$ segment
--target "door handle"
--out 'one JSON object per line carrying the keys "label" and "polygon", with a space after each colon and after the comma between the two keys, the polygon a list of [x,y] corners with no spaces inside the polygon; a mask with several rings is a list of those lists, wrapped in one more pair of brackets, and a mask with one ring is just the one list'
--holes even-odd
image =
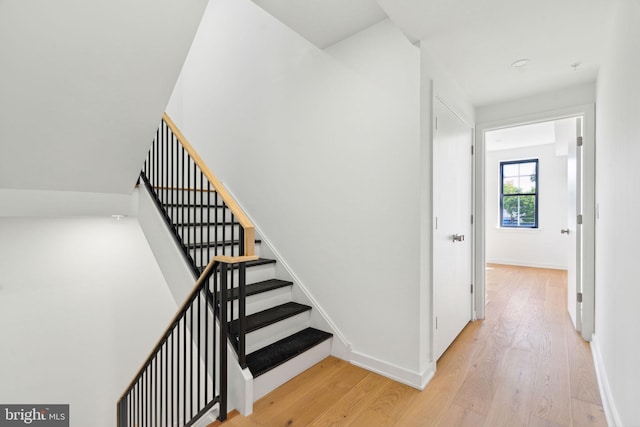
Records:
{"label": "door handle", "polygon": [[566,229],[561,229],[561,234],[565,234],[569,235],[570,233],[570,229],[568,228],[564,228]]}
{"label": "door handle", "polygon": [[452,237],[452,241],[455,242],[460,242],[464,241],[464,235],[456,234],[455,233]]}

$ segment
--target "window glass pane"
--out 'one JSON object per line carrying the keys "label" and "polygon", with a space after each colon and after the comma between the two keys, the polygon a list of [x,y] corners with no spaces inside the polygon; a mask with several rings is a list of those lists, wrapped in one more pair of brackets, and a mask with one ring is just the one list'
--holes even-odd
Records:
{"label": "window glass pane", "polygon": [[503,194],[511,194],[518,193],[519,191],[517,186],[518,180],[518,178],[509,178],[505,177],[504,179],[503,177]]}
{"label": "window glass pane", "polygon": [[502,226],[513,227],[536,227],[537,225],[535,220],[536,204],[535,196],[503,196],[503,205]]}
{"label": "window glass pane", "polygon": [[518,196],[503,196],[503,214],[502,216],[503,220],[501,226],[518,226]]}
{"label": "window glass pane", "polygon": [[525,163],[521,163],[519,164],[520,168],[519,173],[521,175],[535,175],[536,171],[536,163],[534,162],[529,162]]}
{"label": "window glass pane", "polygon": [[503,167],[503,177],[515,177],[519,176],[519,164],[504,164]]}
{"label": "window glass pane", "polygon": [[524,175],[526,176],[521,176],[519,179],[519,188],[521,189],[520,193],[535,193],[536,191],[536,176],[534,175]]}
{"label": "window glass pane", "polygon": [[522,226],[535,227],[535,213],[536,209],[535,202],[535,196],[519,196],[519,216],[519,225]]}

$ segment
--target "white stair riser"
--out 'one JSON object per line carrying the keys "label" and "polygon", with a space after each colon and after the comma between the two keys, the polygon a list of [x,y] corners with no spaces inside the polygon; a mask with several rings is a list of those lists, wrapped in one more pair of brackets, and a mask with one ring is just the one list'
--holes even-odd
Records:
{"label": "white stair riser", "polygon": [[[248,296],[246,300],[246,314],[250,315],[291,301],[291,286],[287,286],[258,294]],[[238,318],[238,307],[239,305],[237,299],[233,303],[234,318]]]}
{"label": "white stair riser", "polygon": [[259,399],[276,388],[323,360],[331,354],[331,343],[332,339],[329,339],[308,350],[300,355],[254,379],[253,386],[253,400],[255,401]]}
{"label": "white stair riser", "polygon": [[255,295],[253,295],[247,298],[246,309],[248,315],[256,313],[291,301],[292,299],[291,285]]}
{"label": "white stair riser", "polygon": [[304,329],[310,326],[310,313],[307,311],[262,328],[247,334],[246,339],[246,353],[248,354]]}
{"label": "white stair riser", "polygon": [[[271,279],[275,277],[275,264],[266,264],[252,267],[246,269],[246,284],[249,284],[263,281]],[[238,284],[239,276],[236,271],[233,278],[233,286],[237,288]]]}

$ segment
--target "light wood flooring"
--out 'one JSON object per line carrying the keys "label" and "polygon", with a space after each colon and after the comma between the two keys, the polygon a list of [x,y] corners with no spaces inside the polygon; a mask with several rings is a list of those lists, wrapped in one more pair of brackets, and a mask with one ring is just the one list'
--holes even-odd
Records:
{"label": "light wood flooring", "polygon": [[489,265],[487,272],[487,296],[486,319],[469,324],[437,363],[437,373],[423,392],[331,357],[323,361],[256,402],[252,416],[233,415],[224,423],[224,427],[337,426],[445,426],[449,427],[468,426],[513,427],[606,426],[589,346],[574,331],[566,311],[566,275],[564,271]]}

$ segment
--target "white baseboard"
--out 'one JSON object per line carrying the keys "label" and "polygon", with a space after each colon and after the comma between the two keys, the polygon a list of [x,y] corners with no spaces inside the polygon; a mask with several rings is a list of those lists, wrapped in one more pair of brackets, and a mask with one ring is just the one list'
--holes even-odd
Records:
{"label": "white baseboard", "polygon": [[600,350],[600,346],[596,334],[593,334],[591,342],[591,349],[595,367],[596,375],[601,397],[604,412],[606,417],[607,423],[609,427],[622,427],[622,423],[613,398],[607,376],[606,371]]}
{"label": "white baseboard", "polygon": [[351,363],[355,365],[376,373],[422,391],[433,377],[435,372],[433,364],[429,364],[425,370],[421,373],[411,371],[357,352],[352,350]]}
{"label": "white baseboard", "polygon": [[528,261],[516,260],[492,259],[487,259],[484,261],[488,264],[498,264],[518,266],[528,267],[535,268],[554,269],[561,270],[567,270],[568,266],[566,265],[553,264],[533,262]]}

